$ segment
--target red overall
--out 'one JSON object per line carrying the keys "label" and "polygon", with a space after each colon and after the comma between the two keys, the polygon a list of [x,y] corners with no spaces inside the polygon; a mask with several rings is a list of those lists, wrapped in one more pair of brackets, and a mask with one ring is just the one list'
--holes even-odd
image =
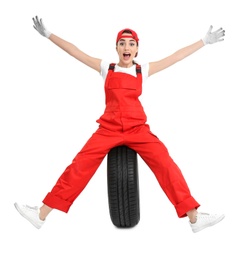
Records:
{"label": "red overall", "polygon": [[149,126],[146,122],[146,116],[142,106],[138,98],[142,92],[142,78],[140,65],[136,65],[137,77],[121,72],[114,72],[114,64],[111,63],[105,83],[106,104],[105,113],[96,121],[100,124],[98,129],[90,138],[68,167],[64,171],[51,191],[47,195],[43,201],[43,203],[51,207],[62,211],[67,212],[75,200],[85,187],[100,165],[104,158],[113,147],[118,146],[125,145],[136,151],[139,156],[145,161],[155,175],[161,187],[171,202],[174,206],[179,217],[185,217],[187,211],[200,206],[191,195],[186,182],[180,170],[170,156],[166,147],[150,130]]}

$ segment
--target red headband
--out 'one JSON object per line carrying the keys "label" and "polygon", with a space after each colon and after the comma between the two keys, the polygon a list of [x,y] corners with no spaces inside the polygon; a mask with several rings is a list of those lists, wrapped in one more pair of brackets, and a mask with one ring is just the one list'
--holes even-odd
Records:
{"label": "red headband", "polygon": [[[116,41],[116,43],[122,38],[133,38],[138,44],[139,39],[136,32],[131,29],[127,28],[122,30],[118,33]],[[124,31],[128,31],[132,34],[130,35],[123,35],[123,33],[127,33]]]}

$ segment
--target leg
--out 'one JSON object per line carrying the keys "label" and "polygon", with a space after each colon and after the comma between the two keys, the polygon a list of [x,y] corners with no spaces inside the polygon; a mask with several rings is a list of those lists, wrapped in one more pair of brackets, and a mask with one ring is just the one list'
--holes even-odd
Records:
{"label": "leg", "polygon": [[190,221],[189,222],[191,228],[194,233],[198,232],[206,228],[214,225],[218,223],[225,218],[224,214],[215,214],[201,213],[197,212],[197,208],[200,206],[195,200],[192,196],[181,172],[177,165],[173,161],[170,156],[166,148],[160,140],[150,132],[148,127],[146,126],[139,131],[132,137],[128,136],[126,144],[137,152],[148,165],[154,173],[160,185],[167,196],[174,206],[176,210],[179,217],[183,217],[188,216]]}
{"label": "leg", "polygon": [[104,158],[112,147],[122,144],[122,137],[118,134],[114,132],[103,129],[98,129],[92,136],[85,145],[82,149],[76,156],[73,160],[71,164],[67,167],[61,176],[60,176],[52,190],[47,195],[44,199],[43,202],[46,206],[43,206],[42,211],[42,218],[50,212],[47,207],[51,208],[55,208],[62,211],[67,212],[74,201],[82,191],[88,183],[99,166]]}
{"label": "leg", "polygon": [[196,218],[198,213],[197,209],[193,209],[191,210],[186,213],[190,221],[190,223],[195,223],[196,222]]}
{"label": "leg", "polygon": [[17,203],[13,203],[15,207],[20,214],[38,229],[45,223],[46,218],[53,208],[58,209],[62,211],[67,212],[74,201],[87,184],[106,155],[112,147],[122,145],[123,137],[115,132],[99,128],[88,141],[83,148],[77,155],[72,162],[66,169],[63,174],[62,174],[53,188],[46,196],[43,201],[44,204],[39,208],[36,206],[32,207],[27,205],[21,205]]}
{"label": "leg", "polygon": [[39,218],[43,221],[45,220],[48,215],[53,209],[50,207],[44,204],[40,207],[40,209]]}
{"label": "leg", "polygon": [[191,219],[195,213],[195,209],[196,209],[200,206],[198,202],[193,198],[191,194],[187,184],[179,168],[172,159],[169,154],[167,149],[164,145],[156,136],[152,134],[147,126],[146,126],[136,134],[132,136],[128,136],[126,145],[133,149],[137,152],[150,168],[155,175],[161,187],[175,208],[179,217],[183,217],[187,216],[187,211]]}

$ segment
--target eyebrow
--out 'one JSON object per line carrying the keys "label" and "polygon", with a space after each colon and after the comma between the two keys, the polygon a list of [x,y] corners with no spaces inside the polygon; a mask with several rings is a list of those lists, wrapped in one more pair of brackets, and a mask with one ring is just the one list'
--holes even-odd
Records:
{"label": "eyebrow", "polygon": [[[124,41],[126,40],[121,38],[119,41]],[[130,41],[134,41],[135,43],[136,39],[135,41],[132,37],[132,39],[130,39]]]}

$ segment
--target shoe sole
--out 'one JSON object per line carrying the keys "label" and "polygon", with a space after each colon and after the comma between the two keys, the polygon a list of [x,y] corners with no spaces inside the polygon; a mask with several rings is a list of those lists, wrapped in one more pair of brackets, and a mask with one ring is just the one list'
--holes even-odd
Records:
{"label": "shoe sole", "polygon": [[42,226],[37,225],[36,223],[32,221],[33,220],[29,218],[19,207],[17,203],[14,203],[14,205],[17,210],[20,214],[20,215],[26,219],[34,226],[38,229],[42,228],[40,227]]}
{"label": "shoe sole", "polygon": [[220,217],[213,222],[211,223],[209,223],[199,228],[191,230],[195,233],[198,232],[208,227],[210,227],[218,223],[222,220],[224,219],[225,215],[221,215]]}

